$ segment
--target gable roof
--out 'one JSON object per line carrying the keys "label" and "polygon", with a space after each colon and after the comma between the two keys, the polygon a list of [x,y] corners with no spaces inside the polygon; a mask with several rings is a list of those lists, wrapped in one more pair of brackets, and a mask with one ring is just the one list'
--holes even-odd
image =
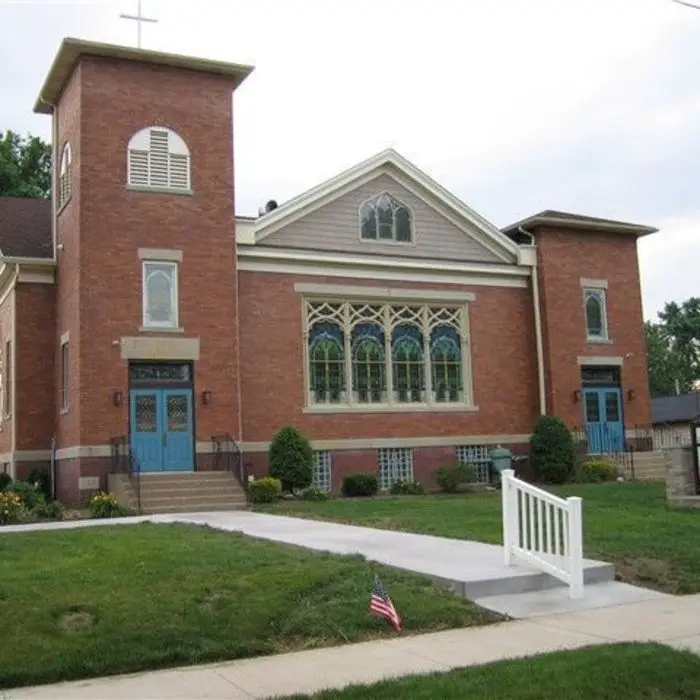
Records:
{"label": "gable roof", "polygon": [[517,232],[519,228],[524,228],[539,225],[561,225],[571,228],[594,230],[601,230],[638,236],[642,236],[654,233],[659,230],[653,227],[615,220],[595,217],[548,209],[503,228],[502,232],[506,234]]}
{"label": "gable roof", "polygon": [[51,201],[47,199],[24,198],[18,197],[0,197],[0,257],[17,257],[53,259],[53,246],[51,212]]}
{"label": "gable roof", "polygon": [[651,399],[651,406],[652,424],[687,422],[691,421],[700,416],[700,392],[693,392],[682,395],[654,398]]}
{"label": "gable roof", "polygon": [[387,173],[405,186],[419,190],[427,202],[438,206],[442,212],[461,224],[461,228],[475,230],[481,243],[503,261],[510,262],[517,260],[519,247],[491,223],[403,157],[393,149],[386,149],[301,194],[258,218],[254,224],[256,242],[301,217],[336,199],[360,184],[370,180],[382,173]]}

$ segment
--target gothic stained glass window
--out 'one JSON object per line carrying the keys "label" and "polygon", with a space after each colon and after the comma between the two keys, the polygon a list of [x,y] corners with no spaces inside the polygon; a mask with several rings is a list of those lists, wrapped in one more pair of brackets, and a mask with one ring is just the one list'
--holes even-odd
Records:
{"label": "gothic stained glass window", "polygon": [[386,192],[362,204],[360,212],[360,234],[362,239],[369,240],[392,241],[407,243],[411,242],[413,238],[412,222],[412,214],[408,207]]}
{"label": "gothic stained glass window", "polygon": [[424,402],[425,396],[423,335],[421,329],[414,325],[404,324],[395,328],[392,335],[392,359],[394,400],[403,403]]}
{"label": "gothic stained glass window", "polygon": [[373,323],[363,323],[354,327],[352,334],[352,371],[354,396],[357,403],[382,403],[385,399],[386,375],[384,341],[384,331],[380,325]]}
{"label": "gothic stained glass window", "polygon": [[607,324],[605,302],[605,291],[602,289],[587,289],[584,291],[585,309],[586,333],[588,338],[591,339],[603,340],[607,338]]}
{"label": "gothic stained glass window", "polygon": [[177,327],[178,323],[177,302],[177,264],[168,262],[144,262],[144,313],[143,326],[148,327]]}
{"label": "gothic stained glass window", "polygon": [[462,356],[461,339],[457,331],[453,326],[440,325],[433,328],[431,335],[431,362],[433,395],[436,402],[456,402],[461,400],[463,387],[462,370]]}
{"label": "gothic stained glass window", "polygon": [[310,390],[314,403],[338,403],[345,400],[345,368],[344,335],[342,330],[337,324],[328,322],[316,323],[310,330],[309,341]]}

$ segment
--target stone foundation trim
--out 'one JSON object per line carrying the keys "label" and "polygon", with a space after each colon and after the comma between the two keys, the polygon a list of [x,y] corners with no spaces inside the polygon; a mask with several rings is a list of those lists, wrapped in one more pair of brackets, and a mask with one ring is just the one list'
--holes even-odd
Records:
{"label": "stone foundation trim", "polygon": [[51,450],[22,450],[24,451],[19,451],[0,453],[0,463],[34,462],[42,462],[49,461],[51,457]]}
{"label": "stone foundation trim", "polygon": [[[60,460],[90,458],[107,458],[112,456],[112,447],[109,445],[83,445],[63,448],[56,451],[56,459]],[[211,441],[198,441],[196,444],[196,454],[213,454],[214,450]],[[36,460],[27,460],[31,462]]]}
{"label": "stone foundation trim", "polygon": [[128,360],[163,360],[198,361],[200,356],[200,338],[127,337],[122,337],[120,341],[121,349],[121,358]]}
{"label": "stone foundation trim", "polygon": [[[415,448],[428,447],[451,447],[461,445],[483,445],[528,444],[531,434],[521,435],[489,435],[475,436],[419,437],[368,439],[312,440],[312,445],[315,450],[331,451],[354,450],[366,450],[401,447]],[[241,450],[245,453],[254,453],[265,452],[269,450],[270,442],[243,442]]]}

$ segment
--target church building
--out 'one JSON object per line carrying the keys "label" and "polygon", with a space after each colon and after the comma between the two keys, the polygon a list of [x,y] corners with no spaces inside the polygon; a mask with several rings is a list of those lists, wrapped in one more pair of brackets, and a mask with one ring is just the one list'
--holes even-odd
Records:
{"label": "church building", "polygon": [[[500,230],[392,149],[383,151],[287,202],[269,201],[255,217],[234,212],[233,94],[252,67],[66,38],[61,45],[33,109],[51,119],[54,169],[51,200],[0,198],[0,468],[21,479],[38,465],[51,468],[59,500],[76,504],[97,489],[116,488],[118,475],[128,489],[136,472],[145,498],[158,477],[171,484],[151,510],[166,509],[168,495],[199,488],[201,499],[186,508],[224,507],[213,499],[230,481],[211,481],[217,472],[227,471],[238,490],[246,478],[266,475],[268,445],[278,429],[291,424],[313,442],[316,483],[320,488],[337,490],[345,474],[375,472],[384,488],[400,477],[429,483],[434,469],[460,458],[482,467],[496,444],[523,453],[539,415],[554,414],[585,433],[589,453],[624,450],[626,430],[651,418],[636,241],[653,227],[547,210]],[[279,169],[293,175],[295,164],[279,162]]]}

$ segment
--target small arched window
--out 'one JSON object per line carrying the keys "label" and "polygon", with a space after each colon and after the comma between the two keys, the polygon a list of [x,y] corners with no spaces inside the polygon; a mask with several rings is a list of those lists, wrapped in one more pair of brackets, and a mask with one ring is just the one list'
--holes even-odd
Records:
{"label": "small arched window", "polygon": [[608,339],[608,330],[605,289],[584,289],[586,332],[587,340],[600,341],[604,341]]}
{"label": "small arched window", "polygon": [[412,213],[408,207],[388,193],[384,193],[365,202],[360,209],[360,236],[364,240],[392,241],[402,243],[410,243],[413,239],[413,224]]}
{"label": "small arched window", "polygon": [[72,158],[70,144],[66,142],[62,151],[60,160],[58,184],[58,207],[59,209],[65,205],[70,198],[72,189]]}
{"label": "small arched window", "polygon": [[127,179],[128,185],[139,188],[166,189],[189,192],[191,188],[190,163],[190,152],[184,140],[172,130],[162,127],[150,127],[137,132],[130,140],[128,146],[128,170]]}

